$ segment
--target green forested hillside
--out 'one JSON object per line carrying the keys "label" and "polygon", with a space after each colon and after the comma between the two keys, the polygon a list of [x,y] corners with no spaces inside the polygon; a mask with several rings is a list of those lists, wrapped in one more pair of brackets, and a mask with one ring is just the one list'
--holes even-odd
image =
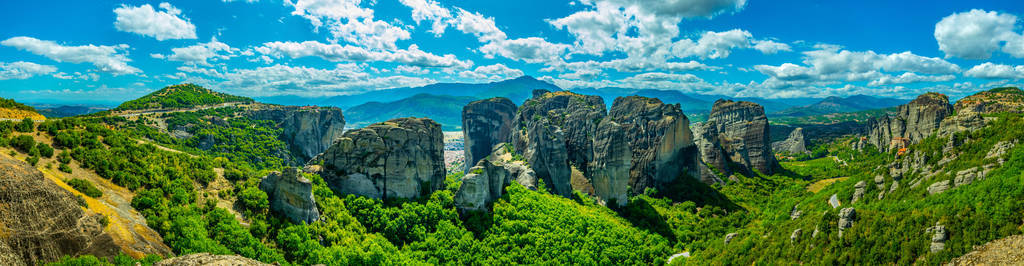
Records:
{"label": "green forested hillside", "polygon": [[233,102],[253,102],[252,99],[244,97],[231,95],[210,90],[194,84],[180,84],[167,87],[137,99],[125,102],[113,110],[117,111],[149,109],[184,108],[189,108],[204,105],[210,105]]}

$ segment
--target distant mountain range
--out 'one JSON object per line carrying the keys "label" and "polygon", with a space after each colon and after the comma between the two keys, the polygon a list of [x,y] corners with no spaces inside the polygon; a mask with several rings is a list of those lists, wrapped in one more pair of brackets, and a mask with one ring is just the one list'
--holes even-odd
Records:
{"label": "distant mountain range", "polygon": [[49,118],[53,118],[68,117],[89,114],[111,109],[105,106],[89,105],[59,105],[41,104],[39,105],[33,105],[39,113]]}
{"label": "distant mountain range", "polygon": [[[440,83],[423,86],[372,91],[358,94],[337,96],[326,98],[310,98],[290,95],[256,98],[261,102],[288,105],[312,105],[335,106],[343,109],[349,128],[355,128],[399,117],[428,117],[442,124],[445,130],[461,130],[461,107],[474,100],[496,97],[507,97],[519,106],[532,95],[532,91],[536,89],[559,91],[564,89],[550,83],[528,76],[522,76],[517,78],[496,82],[476,84],[460,83]],[[633,95],[657,98],[666,103],[679,104],[682,111],[690,116],[690,121],[702,121],[716,100],[723,99],[748,101],[760,104],[770,116],[808,116],[842,112],[852,112],[890,107],[905,103],[905,100],[858,95],[848,97],[771,99],[755,97],[734,97],[722,95],[685,93],[677,90],[639,89],[612,87],[602,88],[579,88],[569,90],[576,93],[601,96],[609,109],[616,98]]]}
{"label": "distant mountain range", "polygon": [[907,100],[888,98],[876,97],[864,95],[854,95],[847,97],[835,97],[837,96],[828,97],[816,103],[809,105],[789,108],[778,112],[771,112],[771,115],[780,116],[797,117],[818,115],[836,113],[843,113],[879,109],[887,108],[897,106],[908,102]]}

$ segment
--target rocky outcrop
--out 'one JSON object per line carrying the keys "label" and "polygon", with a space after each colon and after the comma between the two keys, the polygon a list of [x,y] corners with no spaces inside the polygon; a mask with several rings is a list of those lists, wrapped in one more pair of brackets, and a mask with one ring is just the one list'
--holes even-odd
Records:
{"label": "rocky outcrop", "polygon": [[285,170],[280,173],[274,172],[263,178],[260,183],[259,188],[267,193],[271,210],[280,214],[288,218],[294,223],[298,224],[305,223],[310,224],[319,219],[319,213],[312,194],[312,186],[311,182],[300,174],[299,170],[293,167],[283,169]]}
{"label": "rocky outcrop", "polygon": [[752,175],[754,170],[768,175],[772,174],[777,165],[770,142],[768,121],[762,106],[755,103],[741,101],[720,100],[716,101],[706,122],[694,127],[698,145],[701,149],[702,161],[724,173],[728,173],[730,163],[734,163],[741,167],[745,175]]}
{"label": "rocky outcrop", "polygon": [[960,257],[952,259],[947,265],[955,266],[956,265],[1024,265],[1024,249],[1020,248],[1024,246],[1024,235],[1013,235],[1007,237],[989,242],[983,245],[975,245],[972,251]]}
{"label": "rocky outcrop", "polygon": [[617,123],[609,120],[604,120],[599,124],[594,141],[594,158],[588,165],[591,183],[598,199],[606,203],[614,202],[619,206],[623,206],[628,202],[627,193],[633,154],[630,148],[630,142],[623,127]]}
{"label": "rocky outcrop", "polygon": [[837,224],[839,231],[839,236],[842,237],[844,230],[852,227],[853,223],[856,218],[856,213],[854,208],[850,207],[841,209],[838,216],[839,216],[838,224]]}
{"label": "rocky outcrop", "polygon": [[981,92],[975,94],[961,99],[956,102],[955,109],[959,114],[970,113],[979,113],[983,114],[1008,112],[1015,113],[1019,113],[1024,112],[1024,91],[1015,87],[1004,87]]}
{"label": "rocky outcrop", "polygon": [[953,108],[950,104],[946,95],[935,93],[927,93],[919,96],[914,100],[899,107],[899,111],[895,114],[872,119],[867,130],[868,134],[868,142],[876,146],[879,150],[884,151],[902,148],[918,142],[939,129],[942,120],[953,113]]}
{"label": "rocky outcrop", "polygon": [[937,182],[936,182],[931,185],[927,188],[929,195],[938,194],[943,192],[949,189],[950,187],[950,180],[945,180]]}
{"label": "rocky outcrop", "polygon": [[80,206],[75,195],[43,176],[41,172],[22,161],[0,156],[0,265],[37,265],[58,260],[64,256],[73,256],[89,254],[101,257],[112,257],[122,252],[122,248],[117,245],[111,235],[104,231],[103,216],[84,209]]}
{"label": "rocky outcrop", "polygon": [[519,109],[514,119],[512,137],[512,143],[516,151],[524,155],[537,174],[537,177],[543,180],[555,194],[566,196],[571,195],[570,175],[573,169],[583,172],[584,176],[589,176],[587,167],[593,159],[593,135],[597,130],[597,125],[605,116],[605,104],[599,96],[587,96],[565,91],[549,92],[541,90],[534,92],[534,97],[526,101]]}
{"label": "rocky outcrop", "polygon": [[829,198],[828,202],[830,206],[834,209],[842,205],[841,204],[840,202],[839,202],[837,194],[834,194]]}
{"label": "rocky outcrop", "polygon": [[536,176],[533,170],[526,166],[524,161],[515,159],[512,148],[509,144],[500,143],[492,147],[492,152],[468,171],[462,179],[462,183],[455,195],[454,200],[459,210],[466,211],[485,211],[487,205],[495,201],[503,195],[505,187],[514,182],[531,189],[536,189]]}
{"label": "rocky outcrop", "polygon": [[792,232],[790,238],[792,243],[793,242],[797,242],[802,232],[802,229],[798,229],[800,228],[796,229]]}
{"label": "rocky outcrop", "polygon": [[772,150],[775,152],[783,152],[794,155],[801,154],[809,153],[810,152],[807,148],[808,144],[803,133],[803,128],[795,128],[790,134],[787,139],[781,141],[773,142],[772,145]]}
{"label": "rocky outcrop", "polygon": [[[632,189],[631,193],[641,193],[647,188],[658,188],[675,181],[678,177],[688,176],[692,178],[701,178],[698,154],[693,135],[689,127],[689,120],[682,112],[678,104],[665,104],[655,98],[630,96],[616,98],[610,111],[608,118],[622,126],[627,138],[632,152],[632,163],[629,174],[629,185]],[[722,182],[713,176],[702,181],[709,183]]]}
{"label": "rocky outcrop", "polygon": [[938,252],[944,250],[944,244],[948,237],[946,229],[944,226],[937,222],[935,226],[929,228],[925,231],[932,234],[931,238],[930,251],[932,253]]}
{"label": "rocky outcrop", "polygon": [[510,141],[513,128],[512,124],[517,108],[513,102],[506,98],[498,97],[471,102],[464,107],[462,113],[465,158],[466,162],[466,173],[481,159],[490,154],[495,145]]}
{"label": "rocky outcrop", "polygon": [[739,234],[737,233],[730,233],[726,235],[723,241],[725,245],[726,244],[729,244],[733,238],[737,236]]}
{"label": "rocky outcrop", "polygon": [[337,138],[341,137],[344,132],[345,121],[341,109],[334,107],[308,107],[267,105],[249,110],[247,116],[256,120],[270,120],[276,122],[279,128],[283,129],[280,139],[289,144],[292,151],[302,159],[309,159],[327,150]]}
{"label": "rocky outcrop", "polygon": [[340,194],[353,194],[376,198],[389,197],[414,198],[429,194],[443,187],[446,171],[444,167],[443,148],[443,138],[440,124],[425,118],[398,118],[347,132],[332,145],[328,150],[311,160],[310,164],[323,164],[319,172],[331,189]]}
{"label": "rocky outcrop", "polygon": [[237,255],[214,255],[207,253],[197,253],[184,256],[170,258],[156,262],[154,266],[195,266],[199,265],[212,266],[225,266],[242,265],[265,266],[272,265]]}
{"label": "rocky outcrop", "polygon": [[865,181],[859,181],[859,182],[855,184],[854,189],[855,187],[854,193],[851,200],[851,204],[855,203],[863,197],[865,193],[866,183]]}

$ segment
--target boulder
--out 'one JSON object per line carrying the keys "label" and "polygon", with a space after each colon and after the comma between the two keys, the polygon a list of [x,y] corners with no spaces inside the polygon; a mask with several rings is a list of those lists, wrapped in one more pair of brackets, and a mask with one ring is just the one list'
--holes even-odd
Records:
{"label": "boulder", "polygon": [[287,167],[282,173],[275,172],[271,173],[262,179],[259,186],[260,189],[267,193],[271,210],[286,217],[296,224],[307,223],[313,223],[319,219],[319,213],[312,192],[312,185],[310,181],[301,175],[299,169],[292,167]]}
{"label": "boulder", "polygon": [[868,130],[868,142],[874,145],[881,151],[887,151],[902,148],[918,142],[939,129],[942,120],[953,113],[953,108],[950,104],[946,95],[930,92],[919,96],[914,100],[906,104],[899,106],[899,111],[895,114],[872,119],[869,123]]}
{"label": "boulder", "polygon": [[609,113],[608,118],[622,126],[632,152],[632,163],[629,173],[630,193],[638,194],[649,188],[660,188],[682,176],[697,178],[706,183],[721,183],[720,179],[713,175],[702,175],[699,165],[698,150],[694,143],[693,133],[690,131],[688,118],[684,115],[678,104],[666,104],[655,98],[636,96],[616,97]]}
{"label": "boulder", "polygon": [[800,228],[796,229],[792,232],[790,238],[792,243],[793,241],[794,243],[798,241],[800,236],[802,232],[802,229],[798,229]]}
{"label": "boulder", "polygon": [[866,182],[862,180],[855,184],[854,189],[855,187],[854,193],[851,200],[851,204],[855,203],[864,196],[865,192]]}
{"label": "boulder", "polygon": [[950,180],[945,180],[937,182],[936,182],[931,185],[927,188],[929,195],[938,194],[943,192],[949,189],[950,187]]}
{"label": "boulder", "polygon": [[716,167],[719,171],[726,172],[730,171],[727,166],[731,163],[737,164],[746,175],[753,175],[754,170],[768,175],[772,174],[777,165],[770,141],[768,121],[763,107],[755,103],[742,101],[719,100],[715,102],[707,122],[699,127],[701,131],[695,132],[700,147],[716,149],[720,147],[722,156],[717,156],[718,151],[701,151],[703,162]]}
{"label": "boulder", "polygon": [[280,139],[290,145],[290,149],[302,159],[310,159],[327,150],[335,140],[343,136],[345,121],[341,109],[334,107],[308,107],[288,106],[266,105],[249,111],[247,116],[256,120],[267,120],[276,121],[278,128],[282,129]]}
{"label": "boulder", "polygon": [[500,143],[508,142],[511,138],[513,127],[513,121],[517,108],[511,100],[501,97],[497,97],[471,102],[463,107],[462,116],[466,173],[480,160],[491,153],[493,147]]}
{"label": "boulder", "polygon": [[460,211],[487,211],[486,206],[495,201],[503,195],[505,187],[514,181],[528,188],[535,189],[536,185],[535,173],[530,168],[525,166],[525,161],[515,159],[511,145],[504,143],[499,143],[493,147],[492,152],[468,171],[462,179],[462,183],[454,198],[455,203]]}
{"label": "boulder", "polygon": [[791,220],[799,219],[802,215],[802,211],[798,209],[799,205],[799,203],[792,208],[790,215]]}
{"label": "boulder", "polygon": [[828,203],[829,203],[832,208],[834,209],[840,206],[841,204],[838,199],[837,194],[833,194],[829,199]]}
{"label": "boulder", "polygon": [[941,223],[937,222],[936,225],[927,229],[926,232],[931,233],[931,237],[930,252],[933,253],[941,251],[944,249],[944,243],[948,238],[947,232],[945,228]]}
{"label": "boulder", "polygon": [[1015,146],[1016,142],[1004,141],[1000,141],[994,145],[992,149],[988,152],[985,158],[997,158],[997,163],[1001,165],[1005,162],[1005,156],[1009,151],[1011,149]]}
{"label": "boulder", "polygon": [[789,135],[787,139],[781,141],[773,142],[772,145],[772,150],[775,152],[785,152],[791,154],[806,154],[811,152],[807,148],[808,144],[803,133],[803,129],[798,127],[792,131]]}
{"label": "boulder", "polygon": [[842,237],[844,230],[848,228],[852,227],[853,223],[856,218],[856,213],[854,208],[849,207],[841,209],[838,216],[839,216],[838,224],[837,224],[839,231],[839,236]]}
{"label": "boulder", "polygon": [[434,191],[443,188],[446,171],[444,167],[443,146],[443,138],[440,124],[425,118],[398,118],[347,132],[332,145],[328,150],[311,160],[310,164],[322,164],[320,173],[331,189],[340,194],[353,194],[376,198],[396,197],[409,199],[428,195]]}
{"label": "boulder", "polygon": [[730,233],[725,236],[724,241],[725,244],[729,244],[733,238],[737,236],[739,234],[737,233]]}

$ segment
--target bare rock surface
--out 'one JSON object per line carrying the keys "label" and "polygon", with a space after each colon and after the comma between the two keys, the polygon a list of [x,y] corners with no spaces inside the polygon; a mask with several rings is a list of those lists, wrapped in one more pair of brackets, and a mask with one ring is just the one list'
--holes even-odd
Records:
{"label": "bare rock surface", "polygon": [[271,265],[237,255],[214,255],[207,253],[197,253],[188,255],[166,259],[155,263],[154,266],[238,266],[243,265],[266,266]]}
{"label": "bare rock surface", "polygon": [[694,142],[694,137],[689,125],[689,120],[682,112],[678,104],[666,104],[655,98],[630,96],[616,98],[609,113],[609,119],[621,125],[626,134],[632,153],[632,163],[629,174],[629,185],[633,194],[641,193],[647,188],[658,188],[673,181],[682,176],[700,178],[706,183],[722,182],[716,176],[703,176],[700,171],[699,152]]}
{"label": "bare rock surface", "polygon": [[952,259],[947,265],[1020,265],[1024,264],[1024,235],[1015,235],[996,240],[974,248],[974,250],[960,257]]}
{"label": "bare rock surface", "polygon": [[466,173],[462,179],[462,183],[455,195],[454,200],[457,207],[461,210],[479,211],[486,210],[486,206],[495,201],[503,195],[505,187],[514,182],[531,189],[536,189],[536,176],[533,170],[526,166],[526,162],[515,158],[510,144],[500,143],[493,147],[491,154],[480,161]]}
{"label": "bare rock surface", "polygon": [[517,111],[516,106],[510,99],[499,97],[475,101],[470,103],[463,107],[462,116],[466,172],[475,165],[478,161],[491,153],[493,147],[500,143],[508,142],[511,138],[514,117]]}
{"label": "bare rock surface", "polygon": [[312,183],[300,174],[299,170],[293,167],[289,167],[278,173],[272,173],[262,179],[259,188],[267,193],[270,204],[271,210],[280,214],[290,219],[293,223],[300,224],[304,222],[308,224],[319,220],[319,212],[316,206],[312,192]]}
{"label": "bare rock surface", "polygon": [[927,93],[919,96],[914,100],[906,104],[899,106],[899,111],[895,114],[872,119],[869,123],[868,132],[868,142],[876,146],[879,150],[884,151],[902,148],[918,142],[939,129],[943,119],[953,113],[953,108],[946,95],[938,93]]}
{"label": "bare rock surface", "polygon": [[289,144],[291,149],[303,159],[309,159],[327,150],[335,140],[343,135],[345,122],[341,109],[334,107],[308,107],[268,105],[249,111],[248,116],[258,120],[274,120],[283,131],[280,139]]}
{"label": "bare rock surface", "polygon": [[763,107],[755,103],[742,101],[718,100],[714,105],[706,123],[694,127],[701,129],[694,133],[698,139],[698,145],[701,149],[702,161],[724,173],[728,173],[728,166],[732,163],[740,166],[745,175],[752,175],[754,170],[768,175],[772,174],[777,165],[770,141],[768,121]]}
{"label": "bare rock surface", "polygon": [[376,198],[386,197],[415,198],[431,193],[443,187],[446,172],[444,165],[442,132],[440,124],[425,118],[398,118],[347,132],[332,145],[328,150],[311,160],[310,164],[323,164],[320,173],[333,191],[342,194],[353,194]]}
{"label": "bare rock surface", "polygon": [[772,144],[772,150],[775,152],[786,152],[790,154],[800,154],[811,153],[807,148],[808,144],[803,132],[803,128],[795,128],[785,140],[774,142]]}

